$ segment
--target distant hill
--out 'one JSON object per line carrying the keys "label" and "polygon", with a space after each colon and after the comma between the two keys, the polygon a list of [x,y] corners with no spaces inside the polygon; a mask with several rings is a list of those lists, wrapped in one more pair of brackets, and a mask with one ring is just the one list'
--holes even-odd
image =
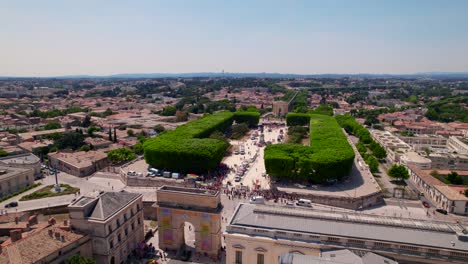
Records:
{"label": "distant hill", "polygon": [[128,73],[103,76],[93,75],[70,75],[62,76],[40,77],[18,77],[0,76],[0,79],[23,79],[38,78],[45,79],[49,78],[62,79],[129,79],[152,78],[184,78],[207,77],[216,78],[214,77],[239,78],[341,78],[345,77],[376,78],[423,78],[446,79],[456,78],[457,79],[468,79],[468,72],[430,72],[410,74],[369,74],[365,73],[357,74],[301,74],[279,73],[238,73],[204,72],[196,72],[192,73]]}

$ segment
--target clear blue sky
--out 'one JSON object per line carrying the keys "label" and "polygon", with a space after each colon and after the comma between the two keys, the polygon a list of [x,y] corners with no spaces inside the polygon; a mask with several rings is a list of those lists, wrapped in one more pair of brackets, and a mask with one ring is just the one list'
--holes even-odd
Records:
{"label": "clear blue sky", "polygon": [[356,0],[254,1],[237,1],[171,0],[166,1],[72,0],[2,0],[0,4],[0,76],[47,76],[83,74],[103,75],[118,73],[170,73],[193,72],[261,72],[302,73],[406,73],[437,71],[447,71],[468,72],[468,0],[453,1],[409,0],[378,0],[360,1]]}

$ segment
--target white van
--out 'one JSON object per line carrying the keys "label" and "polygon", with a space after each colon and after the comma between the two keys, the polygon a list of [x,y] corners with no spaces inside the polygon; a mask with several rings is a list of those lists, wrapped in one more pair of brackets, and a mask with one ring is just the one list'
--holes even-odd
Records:
{"label": "white van", "polygon": [[179,179],[179,173],[172,173],[172,178],[175,179]]}
{"label": "white van", "polygon": [[312,205],[311,200],[305,199],[299,199],[297,203],[296,204],[297,206],[312,207]]}
{"label": "white van", "polygon": [[265,199],[261,196],[253,196],[255,197],[251,197],[249,201],[252,204],[265,204]]}

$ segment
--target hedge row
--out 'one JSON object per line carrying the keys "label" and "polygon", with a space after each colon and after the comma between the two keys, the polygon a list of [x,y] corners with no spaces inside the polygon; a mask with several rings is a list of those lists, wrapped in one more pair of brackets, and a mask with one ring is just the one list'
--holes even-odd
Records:
{"label": "hedge row", "polygon": [[227,148],[227,144],[220,140],[207,138],[215,131],[224,131],[231,126],[234,119],[234,114],[230,112],[222,112],[211,115],[207,115],[200,119],[188,123],[179,127],[174,130],[161,133],[159,136],[145,141],[144,146],[144,156],[147,163],[157,168],[161,168],[186,173],[200,173],[205,172],[214,168],[220,163],[225,154]]}
{"label": "hedge row", "polygon": [[373,141],[369,131],[355,120],[351,115],[347,114],[343,115],[340,115],[336,117],[336,119],[340,126],[346,130],[349,134],[352,134],[359,138],[364,144],[369,144]]}
{"label": "hedge row", "polygon": [[258,125],[260,118],[260,113],[258,112],[253,112],[242,111],[238,112],[235,112],[234,115],[234,121],[236,121],[236,123],[245,123],[249,125],[249,127],[253,127],[257,125]]}
{"label": "hedge row", "polygon": [[360,142],[367,145],[367,147],[371,150],[373,154],[377,159],[381,159],[386,158],[387,154],[384,148],[378,143],[373,140],[368,130],[354,119],[351,115],[347,114],[345,115],[341,115],[336,117],[339,124],[350,134],[352,134],[359,138]]}
{"label": "hedge row", "polygon": [[349,174],[354,160],[354,152],[342,130],[334,118],[329,116],[315,115],[308,115],[310,119],[310,147],[296,144],[278,144],[268,146],[265,150],[265,166],[268,174],[275,177],[303,180],[319,183],[333,179],[339,179]]}
{"label": "hedge row", "polygon": [[308,126],[310,121],[310,114],[302,113],[288,113],[286,116],[286,120],[287,126],[291,127],[292,126]]}

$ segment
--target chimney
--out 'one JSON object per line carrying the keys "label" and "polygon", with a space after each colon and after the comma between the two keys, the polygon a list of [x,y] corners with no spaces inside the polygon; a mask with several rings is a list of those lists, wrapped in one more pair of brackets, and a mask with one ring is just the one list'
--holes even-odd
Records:
{"label": "chimney", "polygon": [[64,242],[65,242],[65,238],[64,235],[61,235],[61,241]]}
{"label": "chimney", "polygon": [[15,224],[18,224],[19,222],[19,218],[17,217],[15,217]]}
{"label": "chimney", "polygon": [[55,238],[58,240],[60,240],[60,235],[61,237],[60,232],[55,232]]}
{"label": "chimney", "polygon": [[68,226],[68,221],[66,220],[64,220],[64,226]]}
{"label": "chimney", "polygon": [[54,230],[50,229],[48,231],[49,236],[52,238],[53,236],[53,231]]}
{"label": "chimney", "polygon": [[21,240],[22,236],[22,233],[20,229],[14,229],[16,230],[11,230],[10,233],[10,238],[12,242],[17,242],[15,241]]}

